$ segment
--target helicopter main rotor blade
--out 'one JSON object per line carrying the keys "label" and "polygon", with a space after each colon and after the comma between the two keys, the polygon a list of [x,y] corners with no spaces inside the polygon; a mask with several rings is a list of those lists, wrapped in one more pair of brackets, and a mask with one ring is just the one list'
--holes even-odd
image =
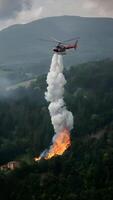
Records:
{"label": "helicopter main rotor blade", "polygon": [[80,37],[74,37],[76,38],[72,38],[67,40],[61,41],[64,42],[62,43],[71,41],[75,40],[80,39]]}
{"label": "helicopter main rotor blade", "polygon": [[39,38],[38,40],[46,42],[51,42],[65,44],[67,42],[79,39],[81,37],[76,37],[66,40],[62,41],[55,39],[57,38],[51,37],[51,39],[47,39]]}
{"label": "helicopter main rotor blade", "polygon": [[54,42],[55,44],[56,41],[46,39],[40,38],[38,40],[46,42]]}
{"label": "helicopter main rotor blade", "polygon": [[62,43],[62,41],[55,39],[57,38],[51,37],[52,41],[59,43]]}

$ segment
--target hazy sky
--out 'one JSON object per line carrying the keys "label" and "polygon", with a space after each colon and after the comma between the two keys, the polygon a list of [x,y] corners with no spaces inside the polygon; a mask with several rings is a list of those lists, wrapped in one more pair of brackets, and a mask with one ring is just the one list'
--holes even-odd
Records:
{"label": "hazy sky", "polygon": [[113,0],[0,0],[0,29],[4,29],[3,28],[14,24],[21,23],[25,23],[41,18],[49,16],[68,15],[86,16],[91,17],[112,17],[113,19]]}

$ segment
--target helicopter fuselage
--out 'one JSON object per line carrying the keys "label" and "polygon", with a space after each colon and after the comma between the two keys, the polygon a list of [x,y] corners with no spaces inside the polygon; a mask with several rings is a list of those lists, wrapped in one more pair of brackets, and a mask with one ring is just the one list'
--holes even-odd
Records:
{"label": "helicopter fuselage", "polygon": [[64,45],[60,43],[53,49],[53,51],[59,54],[65,55],[66,54],[66,50],[71,49],[75,49],[76,51],[78,41],[76,41],[75,44]]}

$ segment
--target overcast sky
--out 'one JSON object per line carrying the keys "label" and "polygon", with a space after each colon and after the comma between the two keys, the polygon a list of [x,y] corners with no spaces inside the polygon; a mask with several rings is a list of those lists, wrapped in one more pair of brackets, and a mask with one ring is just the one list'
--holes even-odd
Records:
{"label": "overcast sky", "polygon": [[37,19],[50,16],[67,15],[87,16],[88,17],[112,17],[113,19],[113,0],[0,0],[0,30],[6,27],[11,25],[20,23],[22,24],[30,22]]}

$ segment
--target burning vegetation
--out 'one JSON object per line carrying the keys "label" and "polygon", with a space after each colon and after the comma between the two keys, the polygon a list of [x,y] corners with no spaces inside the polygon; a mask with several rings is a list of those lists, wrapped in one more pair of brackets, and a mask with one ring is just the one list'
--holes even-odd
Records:
{"label": "burning vegetation", "polygon": [[53,145],[51,146],[49,151],[46,156],[45,159],[50,159],[55,156],[60,155],[62,155],[68,148],[71,144],[70,138],[70,134],[68,130],[66,128],[65,130],[56,135],[55,136]]}
{"label": "burning vegetation", "polygon": [[[68,130],[69,129],[65,129],[65,130],[54,136],[54,140],[53,145],[50,146],[50,150],[49,151],[45,151],[45,153],[43,155],[45,160],[51,159],[51,158],[56,156],[61,155],[71,146],[70,134]],[[35,161],[39,161],[42,157],[41,155],[40,157],[36,157],[35,160]]]}

